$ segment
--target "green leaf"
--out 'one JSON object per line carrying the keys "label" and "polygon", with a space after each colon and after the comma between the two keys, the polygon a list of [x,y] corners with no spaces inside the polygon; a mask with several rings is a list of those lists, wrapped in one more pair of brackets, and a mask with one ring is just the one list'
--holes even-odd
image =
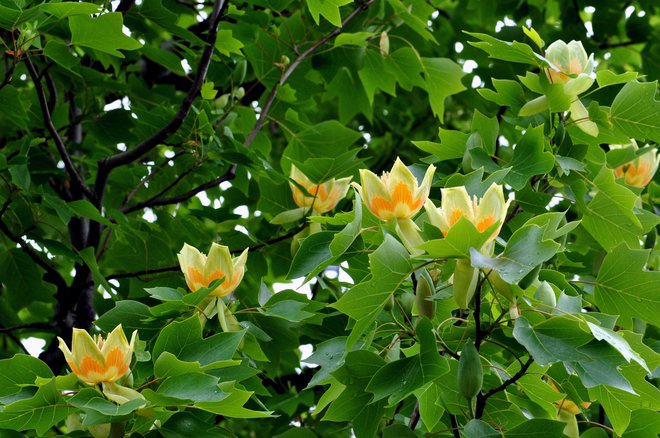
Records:
{"label": "green leaf", "polygon": [[52,378],[53,374],[49,367],[42,361],[34,357],[23,354],[16,354],[12,358],[0,360],[0,403],[5,404],[9,404],[15,401],[31,397],[36,390],[29,387],[34,386],[37,378]]}
{"label": "green leaf", "polygon": [[562,422],[544,419],[530,419],[507,431],[506,434],[506,438],[528,438],[533,436],[535,438],[554,438],[564,436],[563,431],[566,424]]}
{"label": "green leaf", "polygon": [[305,238],[296,253],[292,262],[287,278],[297,278],[303,276],[312,277],[316,275],[332,263],[334,258],[330,249],[330,245],[336,234],[329,231],[323,231],[311,235]]}
{"label": "green leaf", "polygon": [[552,170],[554,165],[554,155],[550,152],[544,151],[546,141],[543,132],[543,124],[532,128],[528,128],[524,135],[515,147],[513,158],[510,164],[511,169],[505,181],[509,184],[516,190],[521,190],[528,182],[532,176],[543,174]]}
{"label": "green leaf", "polygon": [[244,47],[244,44],[233,36],[233,31],[229,29],[220,29],[218,31],[216,43],[216,48],[222,55],[229,56],[233,53],[239,55],[243,55],[240,49]]}
{"label": "green leaf", "polygon": [[475,419],[471,419],[465,426],[461,434],[464,438],[496,438],[501,437],[501,434],[494,429],[487,423],[481,420]]}
{"label": "green leaf", "polygon": [[107,333],[111,332],[117,325],[122,324],[123,328],[126,333],[130,333],[134,330],[138,329],[141,339],[149,339],[160,329],[161,325],[158,321],[154,321],[148,306],[142,303],[131,300],[121,300],[116,303],[114,307],[100,316],[94,323],[98,327]]}
{"label": "green leaf", "polygon": [[22,128],[26,128],[27,126],[28,115],[22,103],[18,92],[16,88],[10,85],[5,85],[0,91],[0,108],[11,108],[11,111],[2,111],[0,114],[0,121],[4,118]]}
{"label": "green leaf", "polygon": [[345,345],[346,341],[346,337],[334,337],[317,345],[312,355],[305,360],[308,363],[319,365],[322,368],[314,374],[307,387],[309,388],[313,386],[327,384],[332,378],[330,374],[343,365],[344,361],[344,356],[346,349]]}
{"label": "green leaf", "polygon": [[17,248],[12,248],[8,250],[0,251],[0,280],[6,287],[9,293],[8,298],[9,301],[15,309],[21,309],[36,301],[49,302],[53,301],[53,292],[50,288],[46,288],[41,280],[43,272],[34,262],[34,261],[21,250]]}
{"label": "green leaf", "polygon": [[[49,40],[44,48],[44,54],[49,58],[75,75],[80,77],[80,74],[71,69],[80,64],[80,59],[73,55],[71,51],[67,45],[55,40]],[[66,4],[72,4],[71,2]]]}
{"label": "green leaf", "polygon": [[[598,242],[606,250],[611,251],[624,242],[631,247],[639,247],[639,237],[642,233],[640,221],[634,214],[633,209],[638,197],[632,191],[615,181],[613,171],[604,167],[598,174],[594,180],[594,184],[598,191],[592,200],[585,206],[581,224]],[[580,198],[577,202],[584,204]]]}
{"label": "green leaf", "polygon": [[366,47],[367,45],[367,39],[371,38],[374,34],[371,32],[357,32],[353,33],[342,33],[337,36],[334,41],[334,47],[346,46],[347,45],[351,46]]}
{"label": "green leaf", "polygon": [[582,356],[576,352],[578,347],[586,344],[593,339],[591,335],[585,328],[586,324],[577,322],[572,316],[555,317],[532,326],[528,319],[522,316],[516,319],[513,334],[514,338],[531,353],[535,361],[541,365],[547,365],[561,361],[581,360]]}
{"label": "green leaf", "polygon": [[548,64],[540,55],[536,54],[529,45],[515,41],[511,42],[503,41],[486,34],[469,32],[464,33],[481,40],[477,42],[470,41],[469,44],[473,46],[481,49],[488,53],[490,58],[519,63],[535,65],[536,66],[544,66]]}
{"label": "green leaf", "polygon": [[146,404],[146,401],[138,398],[119,405],[105,398],[102,393],[95,389],[89,388],[84,388],[68,400],[68,403],[78,408],[84,412],[94,411],[104,416],[111,417],[119,417],[127,415]]}
{"label": "green leaf", "polygon": [[208,100],[213,100],[217,94],[218,90],[217,91],[214,87],[214,83],[212,82],[205,82],[202,86],[200,92],[201,95],[203,99]]}
{"label": "green leaf", "polygon": [[369,281],[357,284],[353,287],[336,302],[330,305],[352,318],[358,320],[366,317],[372,312],[382,307],[389,297],[410,274],[412,270],[412,266],[409,254],[402,244],[388,234],[382,245],[369,256],[370,270],[373,276]]}
{"label": "green leaf", "polygon": [[358,72],[361,81],[371,105],[373,105],[374,97],[376,90],[381,90],[393,96],[396,96],[396,77],[385,69],[383,57],[380,53],[374,50],[367,50],[365,54],[363,67]]}
{"label": "green leaf", "polygon": [[501,79],[492,79],[492,81],[495,91],[485,88],[477,89],[477,92],[484,98],[501,106],[508,106],[516,108],[522,107],[526,102],[524,91],[519,82],[511,80]]}
{"label": "green leaf", "polygon": [[8,429],[20,431],[27,430],[36,430],[38,436],[44,436],[49,429],[58,424],[66,418],[73,409],[62,402],[60,392],[55,385],[55,379],[53,378],[47,383],[40,386],[33,397],[17,401],[8,405],[4,406],[4,410],[0,414],[0,429]]}
{"label": "green leaf", "polygon": [[121,13],[107,13],[94,18],[83,15],[75,15],[69,17],[69,24],[72,36],[71,41],[72,44],[84,47],[88,47],[124,59],[124,55],[117,50],[135,50],[141,48],[142,44],[132,38],[128,37],[122,32],[123,16]]}
{"label": "green leaf", "polygon": [[77,201],[68,202],[67,205],[71,211],[74,216],[87,218],[93,220],[111,228],[113,225],[108,219],[101,215],[101,214],[97,208],[87,200],[79,200]]}
{"label": "green leaf", "polygon": [[428,253],[430,257],[437,258],[469,258],[471,248],[482,248],[498,224],[494,224],[482,233],[465,217],[461,217],[449,230],[443,239],[438,239],[430,240],[419,246]]}
{"label": "green leaf", "polygon": [[419,409],[420,417],[426,429],[430,431],[433,430],[440,420],[445,410],[440,401],[440,395],[441,391],[437,384],[432,383],[416,392],[417,398],[419,402]]}
{"label": "green leaf", "polygon": [[657,292],[660,288],[660,272],[649,272],[644,270],[650,251],[642,250],[633,250],[621,245],[605,256],[596,280],[595,293],[596,302],[602,312],[613,314],[621,316],[621,324],[630,328],[631,318],[639,318],[649,321],[657,321],[657,317],[660,313],[660,298]]}
{"label": "green leaf", "polygon": [[166,378],[158,388],[157,393],[164,396],[177,399],[184,403],[197,402],[210,402],[222,400],[229,395],[220,390],[218,378],[207,374],[197,373],[189,373]]}
{"label": "green leaf", "polygon": [[92,3],[82,2],[62,2],[60,3],[46,3],[36,6],[40,10],[46,12],[60,19],[75,15],[89,15],[98,13],[102,10],[100,6]]}
{"label": "green leaf", "polygon": [[342,23],[339,7],[352,2],[352,0],[306,0],[307,6],[316,24],[319,25],[320,19],[320,15],[327,19],[330,23],[336,27],[341,27]]}
{"label": "green leaf", "polygon": [[426,317],[418,322],[416,329],[420,350],[419,354],[388,363],[378,370],[368,384],[366,390],[373,393],[375,402],[388,396],[388,405],[393,406],[414,391],[444,375],[449,371],[447,360],[439,355],[436,345],[436,341],[431,322]]}
{"label": "green leaf", "polygon": [[655,98],[658,85],[657,81],[646,83],[642,83],[635,81],[626,84],[619,92],[612,103],[609,116],[610,120],[615,127],[620,130],[628,136],[640,140],[660,142],[660,103]]}
{"label": "green leaf", "polygon": [[256,411],[242,407],[248,400],[252,396],[253,392],[240,389],[235,386],[234,382],[222,382],[219,385],[221,391],[229,394],[227,397],[219,401],[209,402],[195,402],[194,407],[219,415],[234,418],[263,418],[271,416],[271,412],[267,411]]}
{"label": "green leaf", "polygon": [[612,85],[630,82],[637,78],[638,74],[637,72],[626,72],[619,74],[617,74],[608,69],[604,69],[596,72],[596,80],[600,88],[606,87]]}
{"label": "green leaf", "polygon": [[486,257],[474,248],[470,250],[472,266],[484,269],[490,268],[498,272],[504,281],[513,284],[518,282],[537,266],[553,257],[561,245],[549,239],[544,239],[544,230],[536,225],[530,224],[516,230],[509,240],[503,252],[495,258]]}
{"label": "green leaf", "polygon": [[648,368],[645,361],[634,351],[625,339],[616,332],[612,330],[594,323],[587,321],[587,323],[595,339],[599,340],[603,340],[609,344],[621,354],[628,362],[635,361],[649,373],[651,372]]}
{"label": "green leaf", "polygon": [[422,58],[424,77],[431,107],[433,113],[442,123],[444,116],[444,103],[445,99],[466,89],[461,80],[465,74],[460,66],[450,59],[444,58]]}
{"label": "green leaf", "polygon": [[145,291],[152,297],[159,300],[164,301],[178,301],[183,298],[183,294],[176,289],[171,288],[167,287],[156,287],[152,288],[145,288]]}
{"label": "green leaf", "polygon": [[459,131],[440,128],[439,131],[439,136],[441,140],[440,144],[428,141],[414,141],[413,144],[424,151],[435,156],[440,161],[462,158],[465,152],[467,142],[469,135]]}
{"label": "green leaf", "polygon": [[183,361],[198,362],[204,366],[214,362],[232,359],[234,353],[238,347],[246,331],[221,333],[202,339],[202,329],[198,315],[193,316],[181,322],[175,321],[163,328],[154,345],[152,355],[155,360],[164,352],[168,351]]}

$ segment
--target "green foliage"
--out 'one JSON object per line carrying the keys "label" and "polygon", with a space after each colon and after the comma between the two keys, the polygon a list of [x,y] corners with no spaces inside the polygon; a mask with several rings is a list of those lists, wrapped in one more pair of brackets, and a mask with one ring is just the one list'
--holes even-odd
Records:
{"label": "green foliage", "polygon": [[[167,0],[119,1],[0,0],[0,341],[0,436],[207,437],[462,437],[655,436],[660,432],[660,255],[657,242],[660,190],[654,168],[659,140],[660,19],[658,6],[648,0],[586,2],[551,1],[345,0],[198,2]],[[116,380],[90,385],[80,380],[82,358],[66,364],[57,337],[71,347],[74,326],[105,337],[120,324],[128,339],[137,331],[128,369]],[[578,40],[597,62],[586,92],[567,93],[556,68],[545,59],[547,47],[557,40]],[[360,197],[368,183],[359,170],[368,168],[379,178],[399,157],[420,183],[430,163],[437,167],[428,193],[406,193],[412,181],[390,172],[391,193]],[[442,209],[441,188],[464,187],[484,211],[444,211],[449,228],[441,231],[422,206],[427,199]],[[227,246],[235,258],[248,248],[246,265],[227,272],[227,260],[209,256],[207,268],[178,254],[185,242],[205,253],[213,243]],[[363,187],[335,200],[329,180],[347,177]],[[319,215],[291,193],[297,188],[305,201],[336,200],[333,210]],[[501,215],[496,200],[483,200],[492,183],[501,185],[509,209]],[[381,222],[377,206],[398,204],[399,221]],[[292,165],[306,175],[309,181],[292,180]],[[233,286],[226,296],[213,295],[217,285]],[[565,75],[566,83],[578,79],[572,70]],[[640,148],[616,148],[635,140]]]}

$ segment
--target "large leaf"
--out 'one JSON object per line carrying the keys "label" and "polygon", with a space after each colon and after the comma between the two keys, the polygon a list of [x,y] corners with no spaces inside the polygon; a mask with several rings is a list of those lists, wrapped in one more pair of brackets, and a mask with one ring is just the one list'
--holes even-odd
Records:
{"label": "large leaf", "polygon": [[543,174],[548,172],[553,169],[554,163],[554,157],[552,153],[544,150],[545,146],[545,140],[543,132],[543,125],[528,129],[522,138],[515,147],[513,158],[510,164],[511,169],[505,180],[516,190],[521,190],[528,182],[532,176]]}
{"label": "large leaf", "polygon": [[143,47],[141,43],[127,36],[122,32],[123,16],[121,13],[107,13],[94,18],[84,15],[74,15],[69,17],[69,24],[72,36],[71,39],[72,44],[84,47],[88,47],[121,58],[125,56],[118,50],[133,50]]}
{"label": "large leaf", "polygon": [[475,249],[471,248],[471,262],[472,266],[485,269],[489,268],[498,272],[503,280],[511,284],[516,283],[540,264],[552,258],[561,246],[552,240],[544,239],[544,229],[534,224],[530,224],[516,230],[509,240],[502,254],[494,258],[487,257]]}
{"label": "large leaf", "polygon": [[648,258],[649,252],[644,250],[632,250],[623,245],[622,244],[604,258],[596,282],[595,295],[598,306],[604,312],[621,316],[621,325],[630,326],[632,318],[640,318],[651,322],[656,321],[660,312],[660,297],[657,293],[660,289],[660,272],[650,272],[643,270]]}
{"label": "large leaf", "polygon": [[648,140],[656,142],[660,142],[660,103],[655,98],[658,85],[656,81],[648,83],[642,83],[635,81],[627,83],[618,93],[611,105],[609,117],[614,126],[630,137],[640,140]]}
{"label": "large leaf", "polygon": [[424,76],[429,97],[430,104],[434,115],[443,121],[444,117],[444,102],[447,97],[458,93],[466,89],[461,80],[465,74],[460,66],[450,59],[444,58],[422,58]]}

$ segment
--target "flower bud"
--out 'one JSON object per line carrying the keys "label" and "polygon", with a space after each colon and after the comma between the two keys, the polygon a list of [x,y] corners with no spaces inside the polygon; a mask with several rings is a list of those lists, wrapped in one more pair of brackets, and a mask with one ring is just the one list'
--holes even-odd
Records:
{"label": "flower bud", "polygon": [[415,177],[398,157],[390,173],[384,172],[379,179],[372,171],[360,169],[361,185],[352,183],[373,215],[384,221],[389,221],[393,219],[411,219],[421,209],[429,194],[431,181],[435,170],[434,166],[430,165],[426,172],[421,185],[419,185]]}
{"label": "flower bud", "polygon": [[386,56],[389,54],[390,45],[389,38],[387,32],[383,31],[380,36],[379,47],[381,55]]}
{"label": "flower bud", "polygon": [[[293,164],[291,166],[290,179],[294,181],[289,183],[291,188],[294,202],[300,207],[304,207],[311,208],[315,214],[319,215],[332,210],[342,198],[346,196],[352,176],[335,180],[334,178],[328,180],[322,183],[314,183],[301,171]],[[300,187],[304,188],[305,194]]]}
{"label": "flower bud", "polygon": [[481,365],[480,355],[471,339],[468,339],[461,352],[458,365],[458,392],[468,400],[472,400],[481,390],[483,383],[483,369]]}
{"label": "flower bud", "polygon": [[436,310],[436,302],[428,299],[435,293],[433,281],[427,271],[423,270],[417,279],[417,284],[415,292],[417,310],[420,317],[426,317],[432,320],[435,316]]}
{"label": "flower bud", "polygon": [[551,285],[546,281],[542,281],[538,288],[535,290],[534,298],[540,301],[547,306],[552,308],[556,307],[557,302],[555,293]]}
{"label": "flower bud", "polygon": [[177,255],[189,289],[194,292],[203,287],[208,287],[214,280],[224,278],[223,282],[211,292],[210,296],[222,297],[231,294],[240,283],[244,275],[248,249],[244,250],[240,256],[232,258],[228,246],[212,244],[208,257],[195,248],[186,243]]}

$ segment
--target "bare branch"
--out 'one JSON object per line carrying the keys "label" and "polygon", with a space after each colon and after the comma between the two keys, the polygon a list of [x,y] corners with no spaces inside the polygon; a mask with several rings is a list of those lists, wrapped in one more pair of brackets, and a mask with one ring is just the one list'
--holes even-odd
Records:
{"label": "bare branch", "polygon": [[28,54],[26,52],[25,57],[25,62],[26,66],[35,86],[44,121],[46,125],[47,129],[54,141],[57,149],[68,173],[74,184],[78,185],[81,191],[90,199],[94,199],[93,194],[78,171],[75,167],[67,150],[62,138],[56,129],[54,125],[49,107],[49,103],[47,99],[37,71]]}
{"label": "bare branch", "polygon": [[262,128],[277,94],[277,87],[282,85],[288,80],[291,75],[305,59],[311,55],[314,51],[336,36],[340,34],[345,26],[351,21],[361,12],[369,7],[375,0],[367,0],[356,8],[342,23],[341,27],[336,28],[331,32],[316,42],[297,57],[282,74],[279,81],[270,91],[263,108],[255,125],[242,145],[248,148]]}

